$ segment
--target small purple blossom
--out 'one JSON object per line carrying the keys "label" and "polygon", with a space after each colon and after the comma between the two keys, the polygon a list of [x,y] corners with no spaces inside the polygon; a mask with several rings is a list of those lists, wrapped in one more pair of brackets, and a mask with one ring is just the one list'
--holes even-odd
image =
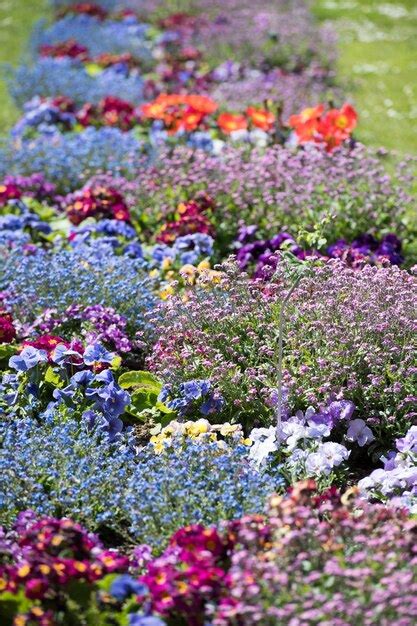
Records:
{"label": "small purple blossom", "polygon": [[371,429],[367,426],[364,420],[360,419],[355,419],[350,422],[347,433],[347,439],[350,441],[357,442],[360,447],[362,447],[372,442],[375,438],[373,434]]}

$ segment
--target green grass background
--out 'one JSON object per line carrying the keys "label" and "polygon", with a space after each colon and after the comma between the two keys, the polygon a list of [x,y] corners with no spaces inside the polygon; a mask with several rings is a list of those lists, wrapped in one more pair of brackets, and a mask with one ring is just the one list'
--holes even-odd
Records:
{"label": "green grass background", "polygon": [[315,0],[315,11],[319,19],[332,21],[339,33],[339,50],[338,77],[343,83],[346,91],[353,99],[361,116],[357,135],[366,144],[417,154],[417,0]]}
{"label": "green grass background", "polygon": [[[395,149],[404,152],[417,153],[417,0],[314,0],[315,13],[320,20],[332,20],[340,36],[338,71],[339,77],[358,109],[361,119],[358,131],[359,138],[367,144]],[[0,0],[0,63],[18,63],[25,50],[33,23],[48,12],[46,0]],[[8,96],[5,83],[0,81],[0,132],[6,131],[16,119],[18,114]]]}
{"label": "green grass background", "polygon": [[[48,13],[48,0],[0,0],[0,64],[18,64],[26,50],[31,31],[35,22]],[[4,79],[4,73],[2,69],[0,84],[0,133],[5,132],[16,120],[19,114],[9,96]]]}

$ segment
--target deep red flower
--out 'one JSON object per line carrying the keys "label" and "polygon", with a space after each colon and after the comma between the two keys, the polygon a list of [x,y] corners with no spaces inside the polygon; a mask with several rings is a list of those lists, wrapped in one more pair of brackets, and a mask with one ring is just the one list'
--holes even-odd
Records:
{"label": "deep red flower", "polygon": [[8,203],[9,200],[21,198],[22,194],[19,188],[16,184],[10,183],[2,183],[0,186],[0,205],[2,206]]}
{"label": "deep red flower", "polygon": [[25,586],[25,594],[27,598],[32,599],[42,599],[45,595],[48,589],[48,581],[43,578],[33,578],[28,580]]}
{"label": "deep red flower", "polygon": [[75,112],[75,103],[71,98],[64,96],[59,96],[52,99],[52,104],[60,109],[61,111],[66,112],[71,112],[71,113]]}
{"label": "deep red flower", "polygon": [[110,96],[102,99],[98,105],[87,103],[76,113],[77,120],[82,126],[86,127],[91,125],[98,126],[109,126],[116,127],[124,131],[128,131],[138,123],[139,119],[136,109],[132,104],[116,97]]}
{"label": "deep red flower", "polygon": [[64,344],[69,347],[69,342],[58,336],[47,334],[39,336],[35,339],[31,340],[25,340],[22,345],[22,349],[27,346],[31,346],[37,349],[46,351],[48,355],[48,360],[51,360],[52,353],[58,344]]}
{"label": "deep red flower", "polygon": [[50,44],[52,45],[45,44],[40,47],[40,54],[45,57],[62,58],[67,57],[79,60],[85,62],[89,60],[89,52],[88,48],[78,43],[73,39],[69,39],[69,40],[55,44]]}
{"label": "deep red flower", "polygon": [[68,14],[82,14],[91,16],[103,20],[108,16],[108,12],[102,7],[96,4],[92,3],[84,2],[86,3],[82,2],[62,8],[59,12],[59,16],[64,16]]}
{"label": "deep red flower", "polygon": [[162,226],[159,233],[156,238],[157,241],[169,244],[173,243],[178,237],[195,233],[214,234],[214,229],[208,217],[204,213],[214,208],[214,202],[207,194],[203,193],[196,196],[196,198],[188,202],[182,203],[178,205],[174,221],[170,221]]}
{"label": "deep red flower", "polygon": [[74,193],[67,196],[64,201],[64,205],[69,219],[74,225],[78,225],[84,220],[89,217],[114,219],[122,221],[130,221],[130,213],[122,195],[116,190],[112,188],[97,185],[92,187],[86,187]]}
{"label": "deep red flower", "polygon": [[16,337],[16,330],[12,322],[12,319],[10,315],[6,313],[4,316],[0,314],[0,344],[7,344],[12,342]]}

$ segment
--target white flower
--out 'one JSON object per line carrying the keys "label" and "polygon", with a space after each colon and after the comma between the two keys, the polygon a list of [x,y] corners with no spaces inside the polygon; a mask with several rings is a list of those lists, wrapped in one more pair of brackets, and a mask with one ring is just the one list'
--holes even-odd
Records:
{"label": "white flower", "polygon": [[270,453],[276,451],[278,446],[276,439],[276,429],[272,426],[269,428],[254,428],[248,437],[254,442],[250,449],[249,456],[250,459],[259,466],[264,463]]}
{"label": "white flower", "polygon": [[287,446],[289,450],[293,450],[297,445],[299,440],[306,438],[306,428],[302,424],[297,421],[290,420],[283,423],[281,427],[280,435],[280,439],[285,441]]}
{"label": "white flower", "polygon": [[306,469],[308,474],[313,475],[329,475],[332,469],[340,465],[343,461],[347,459],[350,453],[343,445],[332,442],[327,442],[320,445],[316,452],[310,453],[306,460]]}
{"label": "white flower", "polygon": [[326,475],[330,473],[330,469],[327,465],[323,463],[323,458],[319,452],[313,452],[308,455],[305,462],[306,471],[309,476],[315,475],[317,476],[322,474]]}

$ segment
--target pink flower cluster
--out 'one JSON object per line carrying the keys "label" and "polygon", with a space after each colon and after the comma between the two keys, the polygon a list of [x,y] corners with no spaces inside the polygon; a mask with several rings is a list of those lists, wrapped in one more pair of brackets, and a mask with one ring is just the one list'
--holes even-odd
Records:
{"label": "pink flower cluster", "polygon": [[152,609],[162,615],[171,618],[175,616],[185,619],[188,626],[203,626],[206,606],[220,597],[220,593],[224,592],[225,572],[224,565],[227,554],[232,544],[228,535],[221,536],[215,528],[205,528],[199,524],[182,528],[173,535],[169,546],[162,556],[154,560],[149,565],[146,573],[140,580],[148,587],[151,599]]}
{"label": "pink flower cluster", "polygon": [[36,518],[32,512],[28,511],[20,514],[13,531],[7,534],[2,531],[2,552],[8,556],[8,562],[0,566],[0,589],[16,594],[23,589],[25,596],[29,599],[50,601],[56,599],[69,583],[76,580],[92,584],[109,573],[123,571],[127,568],[128,560],[117,552],[103,549],[97,537],[88,533],[78,524],[66,518],[60,519],[49,517]]}
{"label": "pink flower cluster", "polygon": [[151,603],[153,610],[173,624],[179,619],[188,626],[201,626],[208,622],[216,626],[275,626],[279,623],[300,626],[332,625],[347,626],[357,622],[367,626],[397,624],[403,626],[412,626],[417,616],[416,581],[417,552],[415,542],[416,524],[405,512],[369,504],[359,499],[355,490],[341,496],[334,487],[318,496],[315,482],[310,480],[296,484],[285,497],[272,496],[267,516],[250,516],[224,524],[221,532],[197,526],[180,529],[173,537],[170,546],[162,556],[148,563],[147,572],[140,580],[148,586],[149,596],[137,600]]}

